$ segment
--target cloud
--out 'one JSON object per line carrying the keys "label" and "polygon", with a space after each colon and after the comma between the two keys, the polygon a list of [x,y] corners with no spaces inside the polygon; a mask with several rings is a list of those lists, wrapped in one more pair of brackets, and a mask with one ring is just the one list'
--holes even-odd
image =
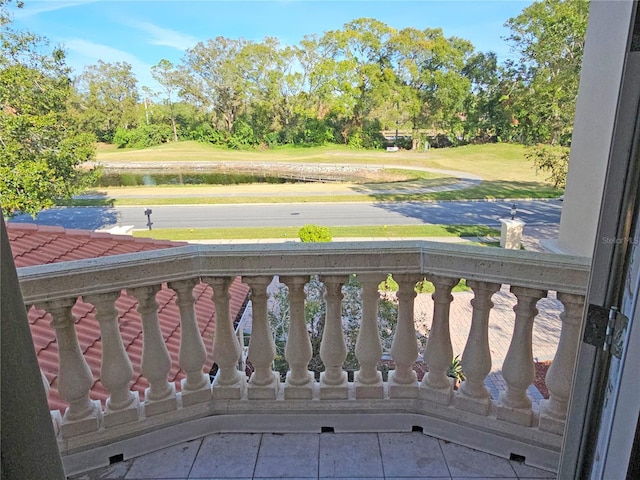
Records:
{"label": "cloud", "polygon": [[101,60],[106,63],[121,62],[126,62],[132,65],[147,65],[135,56],[129,53],[106,45],[100,44],[77,38],[63,40],[63,44],[70,53],[82,56],[88,59]]}
{"label": "cloud", "polygon": [[50,1],[35,1],[25,2],[24,7],[13,9],[13,16],[18,19],[34,16],[39,14],[77,6],[84,6],[91,3],[95,3],[100,0],[68,0],[66,1],[58,1],[54,2]]}
{"label": "cloud", "polygon": [[128,22],[128,25],[134,28],[144,32],[150,35],[149,42],[153,45],[158,45],[170,47],[182,51],[193,47],[198,41],[198,39],[188,34],[186,34],[170,29],[164,28],[148,22]]}
{"label": "cloud", "polygon": [[138,81],[139,86],[146,85],[155,88],[157,84],[150,74],[151,66],[130,53],[101,44],[96,43],[77,38],[63,40],[64,46],[68,53],[68,63],[74,70],[77,74],[81,73],[86,65],[95,64],[100,60],[106,63],[125,62],[131,65],[133,71]]}

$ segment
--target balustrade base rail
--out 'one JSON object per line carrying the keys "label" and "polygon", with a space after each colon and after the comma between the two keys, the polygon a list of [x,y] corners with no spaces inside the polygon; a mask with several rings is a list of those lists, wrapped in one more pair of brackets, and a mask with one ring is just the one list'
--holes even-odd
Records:
{"label": "balustrade base rail", "polygon": [[[457,409],[454,404],[442,405],[421,398],[403,399],[355,399],[355,383],[349,382],[349,400],[318,400],[317,394],[313,400],[283,400],[284,383],[280,385],[279,396],[274,400],[248,400],[246,395],[240,400],[214,400],[168,412],[159,417],[142,417],[136,421],[65,439],[60,438],[58,443],[67,474],[71,475],[108,465],[113,458],[128,459],[214,433],[318,433],[329,430],[337,433],[390,432],[407,432],[416,431],[505,458],[524,458],[526,464],[551,471],[557,471],[562,437],[533,427],[524,427],[497,419],[495,410],[486,415],[480,415]],[[178,403],[181,406],[181,394],[177,393]],[[385,381],[385,394],[389,388]]]}

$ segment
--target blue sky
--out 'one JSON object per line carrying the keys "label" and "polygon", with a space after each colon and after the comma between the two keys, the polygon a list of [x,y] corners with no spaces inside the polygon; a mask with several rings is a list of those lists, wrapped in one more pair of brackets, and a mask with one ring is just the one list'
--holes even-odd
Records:
{"label": "blue sky", "polygon": [[398,30],[405,27],[426,28],[442,27],[445,36],[457,36],[470,40],[478,51],[495,51],[501,62],[513,56],[503,37],[509,33],[503,25],[508,18],[518,15],[533,0],[483,0],[339,1],[335,0],[217,1],[206,0],[190,1],[66,0],[25,0],[25,7],[19,10],[12,7],[15,27],[45,36],[54,44],[62,44],[67,51],[69,63],[78,75],[86,65],[96,64],[98,60],[130,63],[138,79],[138,86],[154,86],[149,70],[164,57],[177,65],[186,50],[198,42],[219,36],[260,41],[266,36],[278,37],[283,44],[296,44],[307,34],[321,34],[326,31],[341,28],[344,23],[359,17],[373,17]]}

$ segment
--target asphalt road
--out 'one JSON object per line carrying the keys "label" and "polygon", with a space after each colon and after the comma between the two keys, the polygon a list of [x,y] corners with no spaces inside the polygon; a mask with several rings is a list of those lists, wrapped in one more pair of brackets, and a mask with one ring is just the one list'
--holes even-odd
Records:
{"label": "asphalt road", "polygon": [[[510,217],[511,202],[501,201],[456,201],[450,202],[341,203],[283,204],[204,205],[186,206],[153,206],[151,218],[154,228],[250,227],[285,226],[302,226],[310,223],[327,226],[450,224],[479,224],[498,227],[500,218]],[[147,229],[147,218],[142,207],[60,207],[40,212],[35,223],[73,228],[95,230],[118,225],[132,225],[136,229]],[[517,201],[517,217],[530,225],[559,224],[562,202],[555,200],[545,201]],[[30,216],[22,215],[10,220],[14,222],[34,223]]]}

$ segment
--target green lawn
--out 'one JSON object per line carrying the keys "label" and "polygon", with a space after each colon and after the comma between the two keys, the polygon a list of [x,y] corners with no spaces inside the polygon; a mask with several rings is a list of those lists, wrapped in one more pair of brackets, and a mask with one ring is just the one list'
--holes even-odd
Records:
{"label": "green lawn", "polygon": [[[95,188],[90,192],[102,197],[97,199],[73,201],[73,205],[143,205],[273,203],[425,201],[483,199],[553,198],[561,195],[562,191],[545,182],[543,177],[537,174],[532,164],[524,158],[525,147],[517,144],[497,144],[475,145],[418,152],[409,151],[389,152],[377,150],[360,150],[337,146],[301,148],[282,147],[271,150],[236,151],[192,141],[185,141],[139,150],[117,149],[104,145],[97,152],[97,161],[112,164],[175,162],[182,167],[192,162],[253,162],[253,168],[261,163],[269,163],[269,174],[278,175],[272,164],[280,162],[371,164],[384,165],[389,177],[403,175],[403,181],[394,181],[362,183],[293,184],[277,185],[263,184],[215,186],[172,186]],[[422,171],[418,168],[432,168],[471,173],[484,179],[482,184],[468,189],[426,193],[415,190],[458,182],[454,176]],[[393,166],[402,166],[410,170],[397,169]]]}
{"label": "green lawn", "polygon": [[[500,235],[500,231],[481,225],[412,225],[408,226],[371,226],[349,227],[328,227],[333,238],[367,238],[372,237],[395,238],[418,237],[491,237]],[[138,237],[149,237],[158,239],[182,241],[197,240],[262,239],[272,238],[297,240],[300,227],[251,227],[249,228],[206,228],[184,229],[159,229],[134,231],[133,236]]]}
{"label": "green lawn", "polygon": [[100,148],[97,153],[97,162],[150,162],[191,162],[195,161],[230,162],[236,161],[269,162],[341,163],[356,164],[361,163],[435,168],[473,173],[487,180],[501,180],[545,183],[543,176],[537,174],[531,162],[524,158],[525,146],[505,143],[466,146],[442,149],[431,149],[427,151],[408,151],[388,152],[381,150],[359,150],[337,145],[303,148],[282,147],[269,150],[260,150],[238,151],[193,141],[183,141],[140,150]]}

